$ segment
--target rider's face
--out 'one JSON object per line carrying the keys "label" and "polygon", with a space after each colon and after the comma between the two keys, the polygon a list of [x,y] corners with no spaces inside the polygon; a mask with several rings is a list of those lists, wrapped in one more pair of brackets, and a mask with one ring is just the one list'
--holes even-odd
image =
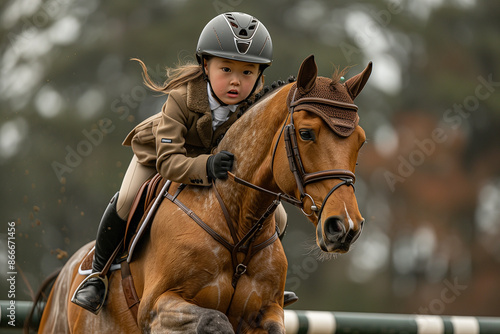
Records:
{"label": "rider's face", "polygon": [[238,104],[248,97],[254,86],[259,75],[259,65],[254,63],[244,62],[216,57],[214,57],[205,62],[205,71],[210,81],[213,90],[217,97],[223,102],[229,105]]}

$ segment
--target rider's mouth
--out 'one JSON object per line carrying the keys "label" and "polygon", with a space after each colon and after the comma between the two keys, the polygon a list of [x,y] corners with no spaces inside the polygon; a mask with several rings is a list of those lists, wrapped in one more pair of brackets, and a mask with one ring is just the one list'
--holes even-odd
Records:
{"label": "rider's mouth", "polygon": [[231,90],[227,92],[227,95],[230,97],[238,97],[238,95],[239,95],[237,90]]}

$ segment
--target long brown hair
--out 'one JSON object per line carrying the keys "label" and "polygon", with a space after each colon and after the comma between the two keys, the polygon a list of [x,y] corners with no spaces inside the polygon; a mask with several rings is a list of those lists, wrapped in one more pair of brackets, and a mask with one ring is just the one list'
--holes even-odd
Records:
{"label": "long brown hair", "polygon": [[167,79],[163,84],[159,84],[153,81],[149,75],[147,68],[142,60],[135,58],[130,59],[136,61],[141,65],[143,71],[142,75],[144,82],[145,86],[154,91],[159,92],[163,94],[167,94],[171,91],[185,84],[190,81],[199,77],[203,75],[203,70],[201,65],[190,62],[184,64],[180,64],[174,68],[166,67],[166,75]]}

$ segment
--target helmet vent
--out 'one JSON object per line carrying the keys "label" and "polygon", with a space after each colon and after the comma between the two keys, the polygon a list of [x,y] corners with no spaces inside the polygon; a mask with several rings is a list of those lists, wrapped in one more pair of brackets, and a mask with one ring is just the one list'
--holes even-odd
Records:
{"label": "helmet vent", "polygon": [[236,43],[239,53],[244,54],[247,52],[250,45],[250,43],[249,42],[237,41]]}
{"label": "helmet vent", "polygon": [[258,21],[254,19],[253,18],[248,29],[251,30],[255,30],[258,23]]}
{"label": "helmet vent", "polygon": [[230,14],[226,14],[226,18],[227,20],[233,28],[239,28],[239,26],[235,18]]}
{"label": "helmet vent", "polygon": [[256,30],[259,23],[254,17],[248,23],[242,22],[237,20],[238,16],[236,16],[231,13],[225,13],[225,17],[227,21],[231,27],[235,36],[241,38],[250,38],[255,34]]}

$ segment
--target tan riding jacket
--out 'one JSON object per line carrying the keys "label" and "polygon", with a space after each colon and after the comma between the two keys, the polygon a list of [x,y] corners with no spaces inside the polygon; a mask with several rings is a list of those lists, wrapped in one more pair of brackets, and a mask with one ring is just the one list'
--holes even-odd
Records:
{"label": "tan riding jacket", "polygon": [[155,166],[163,178],[182,183],[206,186],[210,185],[206,169],[207,160],[212,150],[218,143],[227,130],[237,119],[238,110],[230,114],[230,118],[213,132],[212,126],[212,115],[209,106],[206,81],[200,77],[177,89],[171,91],[166,102],[162,107],[162,111],[143,121],[130,132],[122,145],[131,146],[141,164],[151,167]]}

